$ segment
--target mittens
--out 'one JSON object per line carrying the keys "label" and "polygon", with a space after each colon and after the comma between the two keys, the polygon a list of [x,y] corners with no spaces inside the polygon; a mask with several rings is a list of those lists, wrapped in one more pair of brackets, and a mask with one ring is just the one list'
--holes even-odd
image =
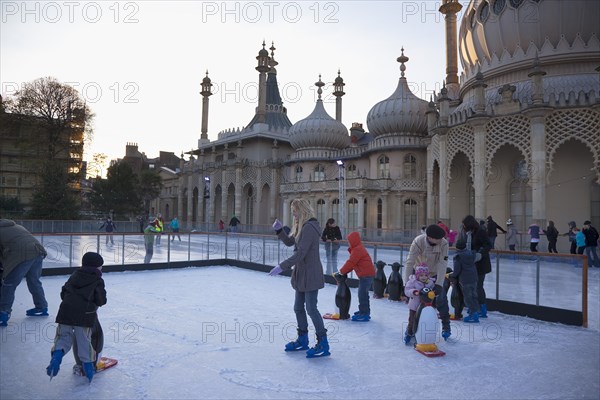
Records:
{"label": "mittens", "polygon": [[282,268],[278,265],[272,269],[269,273],[270,276],[274,276],[278,275],[282,272]]}
{"label": "mittens", "polygon": [[280,219],[276,219],[273,224],[272,226],[275,231],[278,231],[282,229],[283,227],[282,223],[278,220]]}

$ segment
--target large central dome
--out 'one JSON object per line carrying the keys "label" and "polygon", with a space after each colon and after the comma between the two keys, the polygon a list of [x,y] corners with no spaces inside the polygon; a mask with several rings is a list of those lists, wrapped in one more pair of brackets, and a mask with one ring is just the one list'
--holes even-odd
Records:
{"label": "large central dome", "polygon": [[[545,57],[554,60],[567,54],[569,59],[573,61],[578,57],[589,59],[592,49],[597,48],[600,52],[600,43],[598,39],[600,22],[600,0],[472,0],[466,10],[461,22],[459,38],[460,59],[468,79],[480,70],[484,73],[522,59],[533,60],[537,55],[543,63]],[[532,65],[530,60],[527,65]]]}

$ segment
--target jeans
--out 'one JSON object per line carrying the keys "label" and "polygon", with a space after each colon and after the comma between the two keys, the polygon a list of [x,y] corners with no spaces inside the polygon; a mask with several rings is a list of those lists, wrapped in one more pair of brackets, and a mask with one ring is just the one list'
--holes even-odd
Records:
{"label": "jeans", "polygon": [[15,295],[15,290],[25,276],[29,291],[32,296],[35,308],[47,308],[48,304],[45,298],[45,294],[40,279],[42,270],[43,256],[39,256],[32,259],[24,261],[17,265],[8,275],[3,278],[3,284],[0,290],[0,311],[11,313]]}
{"label": "jeans", "polygon": [[369,290],[372,286],[374,277],[364,277],[359,279],[358,295],[359,305],[359,313],[363,315],[370,315]]}
{"label": "jeans", "polygon": [[109,242],[109,238],[112,245],[113,244],[114,246],[114,242],[113,238],[112,233],[107,233],[106,238],[106,244],[110,243]]}
{"label": "jeans", "polygon": [[495,243],[497,236],[489,236],[489,240],[491,245],[491,249],[494,249],[495,247]]}
{"label": "jeans", "polygon": [[539,242],[530,242],[530,251],[533,252],[538,252],[537,247]]}
{"label": "jeans", "polygon": [[463,292],[465,304],[469,309],[470,314],[477,312],[477,314],[480,310],[479,302],[478,301],[477,286],[476,282],[471,284],[461,284],[461,288]]}
{"label": "jeans", "polygon": [[599,267],[600,269],[600,261],[596,250],[597,246],[586,246],[585,249],[585,253],[588,259],[588,266],[592,266]]}
{"label": "jeans", "polygon": [[449,330],[450,326],[449,313],[449,309],[447,295],[446,291],[442,285],[436,284],[435,287],[441,289],[439,293],[435,298],[435,305],[440,316],[442,323],[442,330]]}
{"label": "jeans", "polygon": [[325,244],[326,256],[327,260],[326,271],[326,275],[330,275],[337,271],[337,256],[339,248],[339,244],[330,242],[326,242]]}
{"label": "jeans", "polygon": [[[317,307],[318,295],[318,290],[304,292],[296,291],[295,294],[294,311],[296,315],[297,323],[299,331],[308,332],[308,326],[307,313],[311,318],[318,338],[325,336],[327,331],[325,328],[323,319]],[[306,309],[304,308],[306,303]]]}
{"label": "jeans", "polygon": [[146,255],[145,253],[144,263],[146,264],[150,263],[151,260],[153,256],[153,244],[150,244],[146,243],[145,245]]}
{"label": "jeans", "polygon": [[551,253],[558,253],[557,250],[556,246],[557,240],[549,240],[548,243],[548,252]]}

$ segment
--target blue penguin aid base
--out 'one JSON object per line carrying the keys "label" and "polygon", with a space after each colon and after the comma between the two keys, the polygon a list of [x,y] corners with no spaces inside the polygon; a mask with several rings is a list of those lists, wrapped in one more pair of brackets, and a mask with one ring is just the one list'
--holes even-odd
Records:
{"label": "blue penguin aid base", "polygon": [[[105,370],[113,367],[118,364],[118,360],[113,358],[105,357],[103,356],[97,361],[95,373],[98,373]],[[86,376],[81,365],[75,364],[73,367],[73,374],[80,376]]]}

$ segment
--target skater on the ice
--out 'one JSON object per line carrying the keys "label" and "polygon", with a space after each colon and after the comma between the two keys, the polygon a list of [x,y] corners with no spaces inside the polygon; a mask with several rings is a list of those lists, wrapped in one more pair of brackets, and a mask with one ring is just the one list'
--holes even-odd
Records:
{"label": "skater on the ice", "polygon": [[475,263],[477,271],[477,287],[478,301],[480,308],[479,318],[487,318],[487,312],[486,295],[484,287],[485,275],[491,272],[491,262],[489,254],[491,247],[486,231],[480,228],[480,225],[472,215],[467,215],[463,220],[463,229],[460,236],[466,243],[466,248],[475,252]]}
{"label": "skater on the ice", "polygon": [[442,335],[446,340],[451,334],[449,309],[446,292],[443,287],[443,283],[448,263],[448,241],[444,238],[445,232],[439,225],[433,224],[426,227],[425,232],[414,239],[410,247],[409,254],[405,264],[405,268],[403,280],[407,282],[409,278],[414,272],[415,265],[424,264],[428,265],[431,277],[437,277],[435,288],[436,297],[435,301],[442,323]]}
{"label": "skater on the ice", "polygon": [[6,326],[10,317],[17,287],[25,277],[28,289],[32,296],[35,307],[26,311],[26,316],[48,316],[47,304],[42,284],[40,280],[43,261],[47,254],[44,248],[36,238],[25,228],[8,219],[0,219],[0,263],[3,267],[2,279],[3,283],[0,288],[0,326]]}
{"label": "skater on the ice", "polygon": [[181,243],[181,239],[179,233],[179,221],[177,217],[178,216],[174,216],[170,223],[170,227],[171,227],[173,233],[172,238],[172,243],[174,241],[176,234],[178,238]]}
{"label": "skater on the ice", "polygon": [[238,225],[242,222],[236,217],[235,213],[230,220],[229,225],[231,234],[232,233],[236,233],[238,228]]}
{"label": "skater on the ice", "polygon": [[505,230],[494,221],[491,215],[487,217],[487,222],[486,226],[489,239],[491,245],[491,249],[495,249],[495,241],[498,235],[498,231],[499,229],[502,233],[506,233],[506,230]]}
{"label": "skater on the ice", "polygon": [[69,352],[75,341],[76,342],[77,354],[81,362],[84,373],[91,383],[96,367],[96,352],[92,344],[92,330],[97,318],[97,309],[107,303],[105,287],[102,277],[102,266],[104,261],[100,254],[93,252],[87,252],[82,259],[82,266],[73,273],[62,288],[61,293],[61,302],[56,319],[57,326],[55,339],[51,352],[51,359],[47,369],[47,375],[51,377],[57,376],[64,355]]}
{"label": "skater on the ice", "polygon": [[516,250],[517,238],[518,232],[512,221],[513,220],[509,218],[506,223],[507,227],[506,240],[509,250],[514,251]]}
{"label": "skater on the ice", "polygon": [[568,236],[568,237],[570,244],[570,254],[577,254],[577,250],[576,233],[575,229],[577,228],[576,225],[575,221],[570,221],[568,224],[569,229],[567,233],[562,234],[562,236]]}
{"label": "skater on the ice", "polygon": [[479,322],[479,316],[480,308],[477,297],[477,270],[475,264],[475,255],[472,250],[466,248],[466,243],[464,239],[459,239],[456,244],[456,253],[453,259],[453,272],[449,274],[449,279],[457,279],[462,290],[464,301],[468,309],[469,315],[463,318],[463,322],[475,323]]}
{"label": "skater on the ice", "polygon": [[326,225],[321,236],[321,240],[325,243],[326,257],[327,259],[326,274],[330,275],[337,271],[337,259],[338,253],[340,246],[339,241],[342,240],[342,236],[340,228],[336,224],[334,218],[329,218],[326,223]]}
{"label": "skater on the ice", "polygon": [[373,283],[376,271],[372,260],[368,252],[362,243],[359,232],[351,232],[347,237],[349,246],[348,249],[350,256],[339,271],[340,274],[347,274],[354,270],[359,280],[358,297],[359,303],[359,307],[352,317],[352,321],[369,321],[371,318],[370,314],[369,291]]}
{"label": "skater on the ice", "polygon": [[103,223],[100,227],[99,230],[100,230],[104,229],[107,234],[106,235],[106,243],[108,246],[109,238],[112,245],[114,245],[114,242],[112,232],[117,230],[116,226],[111,217],[109,216]]}
{"label": "skater on the ice", "polygon": [[595,267],[600,268],[600,261],[598,257],[597,250],[599,236],[598,232],[595,227],[591,226],[591,221],[587,220],[583,224],[583,233],[585,237],[585,253],[588,258],[588,265],[591,267]]}
{"label": "skater on the ice", "polygon": [[451,247],[453,247],[455,243],[458,232],[452,229],[450,229],[448,235],[447,234],[448,245]]}
{"label": "skater on the ice", "polygon": [[223,232],[225,228],[224,227],[224,222],[221,218],[218,223],[218,228],[220,232]]}
{"label": "skater on the ice", "polygon": [[153,256],[154,240],[158,233],[155,222],[152,222],[145,228],[144,233],[145,254],[144,263],[149,264]]}
{"label": "skater on the ice", "polygon": [[404,343],[409,346],[414,340],[416,314],[420,303],[420,291],[425,287],[430,289],[434,289],[435,284],[434,280],[430,278],[429,274],[430,274],[428,266],[425,264],[419,264],[415,269],[415,273],[410,276],[405,286],[405,294],[409,299],[408,305],[409,309],[409,315],[408,324],[404,336]]}
{"label": "skater on the ice", "polygon": [[[288,236],[281,222],[277,218],[273,224],[273,228],[281,241],[287,246],[294,246],[294,251],[291,257],[283,261],[269,272],[271,276],[277,275],[283,271],[292,271],[291,278],[291,284],[295,291],[294,311],[296,315],[297,323],[298,338],[285,346],[285,351],[293,351],[306,350],[307,358],[326,356],[330,355],[327,333],[322,316],[317,307],[318,293],[324,286],[324,275],[319,253],[321,230],[309,201],[304,199],[294,199],[291,204],[291,212],[293,216],[293,226]],[[317,337],[317,344],[309,350],[308,326],[307,313],[311,317]]]}
{"label": "skater on the ice", "polygon": [[557,241],[559,234],[559,233],[555,226],[554,221],[550,220],[547,227],[545,232],[547,237],[548,243],[548,252],[551,253],[558,253],[556,246]]}
{"label": "skater on the ice", "polygon": [[530,225],[528,229],[528,233],[530,236],[530,251],[533,252],[538,252],[537,247],[539,243],[540,239],[540,235],[544,234],[544,231],[540,228],[538,224],[534,222]]}
{"label": "skater on the ice", "polygon": [[442,222],[444,221],[438,220],[437,223],[437,225],[441,227],[445,232],[446,233],[445,238],[447,239],[450,231],[447,225]]}
{"label": "skater on the ice", "polygon": [[156,245],[160,247],[161,241],[161,235],[163,234],[164,230],[164,220],[161,213],[158,213],[154,221],[154,225],[156,233],[157,233],[156,238]]}
{"label": "skater on the ice", "polygon": [[[575,234],[576,252],[576,254],[583,255],[586,247],[586,242],[585,235],[581,229],[580,231],[580,229],[576,227],[572,229]],[[588,265],[590,265],[589,262],[588,260]]]}

